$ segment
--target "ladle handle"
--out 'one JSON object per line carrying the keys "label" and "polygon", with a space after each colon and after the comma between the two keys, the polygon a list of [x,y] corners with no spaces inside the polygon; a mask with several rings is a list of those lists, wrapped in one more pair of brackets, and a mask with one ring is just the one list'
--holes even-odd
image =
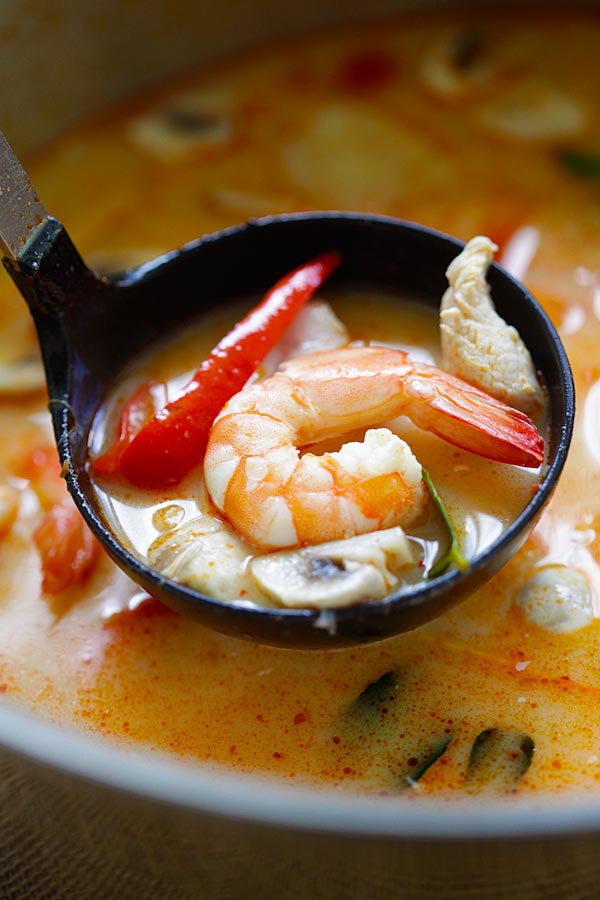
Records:
{"label": "ladle handle", "polygon": [[2,132],[0,132],[0,249],[5,257],[16,262],[25,245],[34,234],[48,219],[49,215],[44,205],[39,198],[24,169]]}
{"label": "ladle handle", "polygon": [[38,196],[21,164],[3,134],[0,131],[0,249],[3,263],[34,315],[38,312],[60,317],[68,306],[83,302],[92,295],[101,282],[86,266],[62,224],[49,214]]}

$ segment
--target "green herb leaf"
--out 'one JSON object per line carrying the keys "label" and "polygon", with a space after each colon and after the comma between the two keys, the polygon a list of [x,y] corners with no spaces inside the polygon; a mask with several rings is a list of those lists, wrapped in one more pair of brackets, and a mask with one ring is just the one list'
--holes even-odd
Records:
{"label": "green herb leaf", "polygon": [[376,681],[368,684],[347,710],[346,714],[348,718],[368,723],[384,717],[388,710],[395,702],[398,696],[402,677],[401,672],[392,670],[385,673]]}
{"label": "green herb leaf", "polygon": [[446,553],[437,559],[429,571],[427,578],[434,578],[444,573],[452,563],[463,573],[469,570],[469,562],[461,551],[456,531],[449,514],[441,497],[435,487],[427,470],[423,467],[422,472],[424,481],[430,495],[444,521],[450,537],[450,546]]}
{"label": "green herb leaf", "polygon": [[466,777],[468,782],[478,787],[503,792],[515,790],[531,764],[534,751],[534,741],[528,734],[514,729],[499,727],[483,730],[474,741],[470,754]]}
{"label": "green herb leaf", "polygon": [[416,764],[409,769],[403,770],[401,778],[407,788],[415,785],[435,762],[441,758],[449,746],[453,738],[453,735],[444,736],[442,737],[432,737],[426,742],[426,746],[422,746],[415,756]]}
{"label": "green herb leaf", "polygon": [[343,712],[336,726],[336,733],[341,733],[347,748],[359,748],[361,753],[368,747],[370,761],[363,775],[369,782],[383,785],[390,791],[399,793],[411,790],[430,767],[445,753],[453,738],[453,734],[424,732],[411,726],[409,711],[411,699],[417,687],[414,678],[419,676],[409,667],[387,671],[374,681],[370,682]]}
{"label": "green herb leaf", "polygon": [[600,179],[600,153],[593,153],[569,150],[561,152],[559,159],[562,165],[571,173],[581,178],[595,178]]}

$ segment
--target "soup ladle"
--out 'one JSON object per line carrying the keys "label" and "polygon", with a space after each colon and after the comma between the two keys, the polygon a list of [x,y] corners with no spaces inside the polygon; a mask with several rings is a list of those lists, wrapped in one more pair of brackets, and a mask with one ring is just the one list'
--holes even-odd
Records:
{"label": "soup ladle", "polygon": [[262,608],[217,600],[168,579],[139,560],[120,543],[105,521],[86,468],[90,430],[98,409],[117,374],[142,349],[201,310],[241,298],[258,297],[288,271],[329,249],[341,252],[343,263],[330,281],[331,285],[375,288],[399,296],[415,296],[436,307],[446,286],[445,269],[464,246],[458,241],[420,225],[384,217],[335,212],[314,212],[260,218],[201,238],[137,267],[111,277],[98,276],[85,265],[62,224],[47,212],[6,140],[0,136],[0,246],[5,266],[28,305],[36,327],[45,368],[53,426],[67,486],[84,519],[116,563],[149,594],[165,604],[215,630],[250,641],[296,648],[337,647],[381,639],[410,630],[440,615],[486,582],[520,548],[553,490],[564,463],[571,438],[574,413],[574,387],[563,346],[545,313],[525,288],[494,263],[487,274],[498,312],[521,333],[548,390],[550,425],[542,482],[525,509],[491,545],[471,559],[468,571],[451,570],[431,580],[404,587],[384,599],[335,610]]}

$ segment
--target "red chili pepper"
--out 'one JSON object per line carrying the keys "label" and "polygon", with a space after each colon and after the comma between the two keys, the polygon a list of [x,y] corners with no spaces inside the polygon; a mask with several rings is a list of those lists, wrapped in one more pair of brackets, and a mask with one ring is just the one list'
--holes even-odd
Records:
{"label": "red chili pepper", "polygon": [[138,487],[148,489],[163,489],[179,482],[202,458],[213,421],[228,399],[241,390],[263,359],[285,332],[299,311],[342,260],[338,253],[326,253],[286,275],[270,290],[259,304],[219,342],[194,375],[182,394],[154,415],[131,440],[127,434],[118,440],[119,469],[128,481]]}
{"label": "red chili pepper", "polygon": [[91,462],[90,467],[94,476],[109,479],[121,476],[120,463],[123,452],[134,437],[155,412],[155,407],[151,391],[152,386],[149,382],[140,386],[124,407],[120,417],[118,429],[118,437],[115,443],[102,454]]}

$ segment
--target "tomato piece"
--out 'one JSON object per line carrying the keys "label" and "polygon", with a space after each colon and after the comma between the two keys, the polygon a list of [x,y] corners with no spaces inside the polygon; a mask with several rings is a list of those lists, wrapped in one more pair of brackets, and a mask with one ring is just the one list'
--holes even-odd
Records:
{"label": "tomato piece", "polygon": [[41,558],[42,570],[42,590],[48,594],[58,594],[70,587],[83,584],[92,573],[99,554],[100,546],[78,511],[71,498],[67,496],[48,511],[33,535],[33,539]]}
{"label": "tomato piece", "polygon": [[14,468],[14,474],[28,481],[32,489],[36,494],[43,509],[48,509],[65,497],[66,489],[64,480],[61,476],[61,466],[56,447],[48,445],[35,447],[18,460]]}

